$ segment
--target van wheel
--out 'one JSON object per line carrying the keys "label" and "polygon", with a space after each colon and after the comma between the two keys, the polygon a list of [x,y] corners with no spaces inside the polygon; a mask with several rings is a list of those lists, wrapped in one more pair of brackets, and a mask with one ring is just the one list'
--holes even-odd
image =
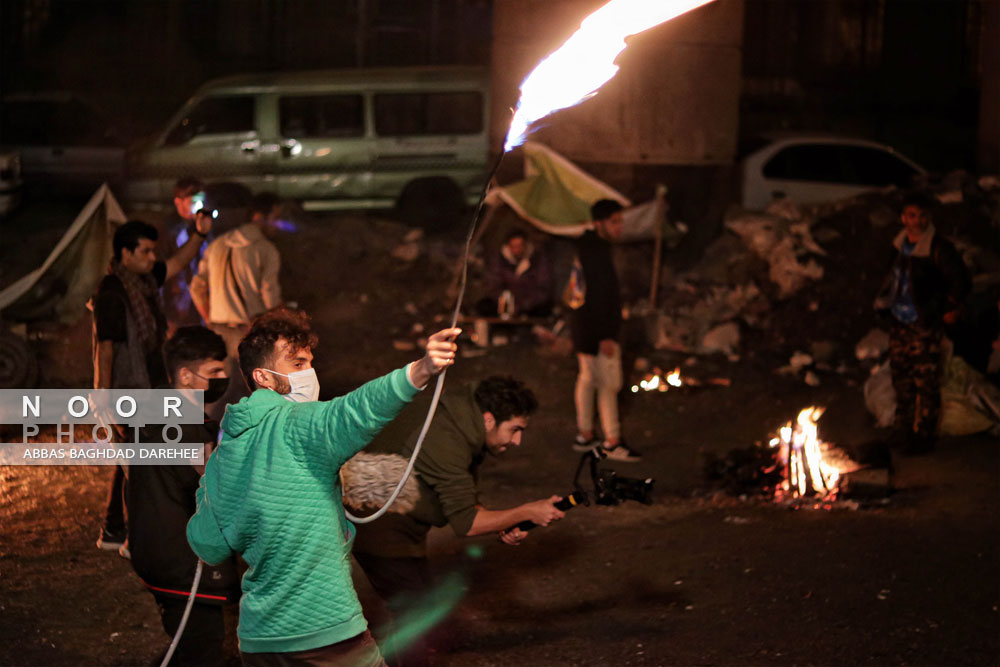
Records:
{"label": "van wheel", "polygon": [[396,216],[406,224],[434,231],[444,231],[453,228],[460,220],[465,209],[465,203],[462,191],[454,181],[445,177],[432,177],[415,180],[406,185],[399,197],[396,206]]}
{"label": "van wheel", "polygon": [[36,357],[33,351],[23,339],[0,326],[0,388],[30,388],[35,387],[38,375],[38,366]]}

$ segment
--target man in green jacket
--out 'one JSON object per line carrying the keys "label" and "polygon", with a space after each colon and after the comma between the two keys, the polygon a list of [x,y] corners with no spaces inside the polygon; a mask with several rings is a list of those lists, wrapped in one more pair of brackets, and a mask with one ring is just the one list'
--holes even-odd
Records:
{"label": "man in green jacket", "polygon": [[[353,554],[377,593],[387,602],[389,612],[395,619],[419,605],[430,581],[425,542],[430,528],[450,525],[458,537],[498,533],[505,544],[516,545],[528,534],[516,527],[525,520],[544,527],[565,514],[553,505],[561,498],[554,496],[499,510],[486,509],[479,500],[477,486],[479,467],[487,454],[498,456],[521,445],[522,434],[538,405],[532,390],[511,377],[492,376],[475,385],[445,390],[414,467],[420,493],[412,509],[404,514],[390,512],[370,523],[358,525]],[[420,399],[409,406],[373,440],[366,453],[411,456],[426,413],[426,401]],[[427,649],[418,638],[398,657],[406,667],[426,664]],[[347,498],[357,496],[354,479],[372,479],[372,475],[350,475]]]}
{"label": "man in green jacket", "polygon": [[197,510],[187,527],[188,540],[195,553],[208,564],[220,563],[235,552],[250,566],[243,578],[238,632],[244,665],[318,664],[366,667],[384,664],[370,635],[350,579],[350,553],[355,531],[344,515],[338,471],[342,464],[366,445],[432,378],[454,362],[458,329],[446,329],[430,337],[424,358],[368,383],[343,397],[320,403],[312,352],[318,341],[304,313],[278,308],[259,317],[239,346],[240,368],[254,393],[228,408],[222,423],[221,443],[209,461],[197,493]]}

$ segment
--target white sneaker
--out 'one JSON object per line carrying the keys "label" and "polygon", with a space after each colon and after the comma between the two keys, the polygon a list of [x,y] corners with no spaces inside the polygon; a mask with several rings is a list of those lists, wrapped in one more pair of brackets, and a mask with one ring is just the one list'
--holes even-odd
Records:
{"label": "white sneaker", "polygon": [[120,557],[125,558],[123,559],[131,560],[131,556],[129,548],[127,542],[121,545],[118,549],[118,553]]}
{"label": "white sneaker", "polygon": [[600,445],[601,441],[597,438],[593,437],[589,439],[585,439],[583,436],[578,434],[575,439],[572,445],[572,449],[577,452],[586,452],[591,450]]}
{"label": "white sneaker", "polygon": [[637,462],[642,460],[642,455],[638,451],[627,446],[624,441],[620,441],[619,443],[609,448],[607,441],[603,445],[602,450],[606,457],[610,460],[622,462]]}

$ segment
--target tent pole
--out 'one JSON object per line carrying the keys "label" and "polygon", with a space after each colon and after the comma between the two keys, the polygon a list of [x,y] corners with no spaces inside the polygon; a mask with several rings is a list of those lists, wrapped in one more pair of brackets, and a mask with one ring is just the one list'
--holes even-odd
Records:
{"label": "tent pole", "polygon": [[663,235],[663,226],[665,211],[665,189],[661,190],[662,186],[657,191],[657,201],[656,230],[654,244],[654,250],[653,265],[649,301],[652,308],[656,307],[660,279]]}

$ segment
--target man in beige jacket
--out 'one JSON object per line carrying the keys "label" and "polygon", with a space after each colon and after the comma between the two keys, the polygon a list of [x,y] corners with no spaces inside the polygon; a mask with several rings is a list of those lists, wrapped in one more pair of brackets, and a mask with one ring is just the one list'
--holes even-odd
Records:
{"label": "man in beige jacket", "polygon": [[213,419],[220,419],[227,405],[250,393],[239,373],[238,358],[238,346],[254,317],[281,304],[282,300],[279,280],[280,258],[277,248],[269,239],[276,231],[276,223],[280,210],[280,201],[274,194],[264,193],[254,197],[249,208],[250,221],[217,238],[206,249],[190,288],[192,300],[208,327],[224,338],[227,348],[227,367],[230,383],[225,395],[207,411]]}

